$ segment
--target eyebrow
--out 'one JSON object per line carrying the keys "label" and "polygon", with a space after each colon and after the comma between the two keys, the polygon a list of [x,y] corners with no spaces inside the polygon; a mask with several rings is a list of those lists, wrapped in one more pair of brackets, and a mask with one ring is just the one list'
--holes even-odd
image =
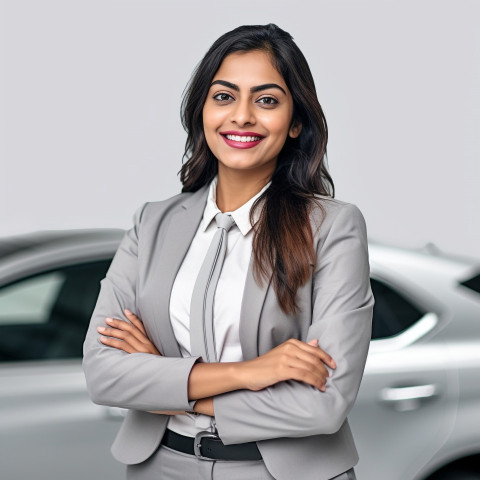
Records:
{"label": "eyebrow", "polygon": [[[273,83],[267,83],[269,84],[264,84],[256,86],[250,88],[250,92],[253,93],[272,88],[275,88],[281,90],[286,96],[286,92],[280,85]],[[217,80],[213,82],[212,82],[211,86],[218,84],[218,85],[222,85],[228,88],[230,88],[238,92],[240,91],[240,89],[238,85],[222,80]]]}

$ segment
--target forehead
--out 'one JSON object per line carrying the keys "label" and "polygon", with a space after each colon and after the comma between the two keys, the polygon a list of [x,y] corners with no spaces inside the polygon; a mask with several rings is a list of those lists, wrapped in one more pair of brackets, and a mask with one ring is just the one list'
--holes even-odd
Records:
{"label": "forehead", "polygon": [[228,55],[221,64],[212,81],[220,79],[228,81],[242,87],[242,86],[249,87],[269,83],[276,83],[282,86],[286,87],[283,77],[273,65],[271,57],[266,51],[236,52]]}

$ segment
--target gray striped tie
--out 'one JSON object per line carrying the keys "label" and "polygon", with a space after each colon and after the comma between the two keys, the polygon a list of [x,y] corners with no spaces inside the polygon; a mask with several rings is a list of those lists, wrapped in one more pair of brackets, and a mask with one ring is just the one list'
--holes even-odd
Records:
{"label": "gray striped tie", "polygon": [[190,308],[190,330],[191,352],[191,356],[202,356],[203,360],[207,362],[218,362],[216,351],[213,318],[213,307],[215,292],[227,249],[227,234],[230,228],[234,225],[233,217],[219,212],[215,217],[218,229],[214,236],[199,272],[193,291]]}

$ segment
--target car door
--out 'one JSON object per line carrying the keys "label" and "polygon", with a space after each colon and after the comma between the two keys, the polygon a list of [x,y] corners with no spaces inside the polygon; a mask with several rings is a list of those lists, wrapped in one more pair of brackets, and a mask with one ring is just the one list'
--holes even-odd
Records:
{"label": "car door", "polygon": [[458,398],[458,384],[457,375],[448,356],[441,328],[441,313],[422,303],[420,291],[409,292],[405,285],[395,284],[394,276],[372,278],[372,288],[376,301],[374,312],[372,339],[364,375],[357,399],[349,418],[360,457],[356,470],[359,479],[378,480],[410,480],[416,478],[416,474],[433,456],[447,439],[454,425]]}
{"label": "car door", "polygon": [[11,480],[24,480],[30,478],[41,480],[64,479],[75,480],[101,478],[105,480],[122,478],[125,469],[112,459],[109,449],[119,425],[120,411],[95,405],[89,399],[81,366],[82,346],[91,313],[98,295],[100,281],[105,274],[111,259],[90,261],[86,259],[73,265],[64,265],[37,271],[0,287],[0,478]]}

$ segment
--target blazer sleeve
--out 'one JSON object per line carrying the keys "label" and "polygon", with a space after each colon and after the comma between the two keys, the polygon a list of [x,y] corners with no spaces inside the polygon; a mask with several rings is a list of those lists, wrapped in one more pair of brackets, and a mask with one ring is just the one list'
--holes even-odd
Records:
{"label": "blazer sleeve", "polygon": [[99,404],[139,410],[190,410],[195,402],[188,402],[188,377],[192,367],[199,357],[179,358],[158,356],[150,354],[140,353],[129,354],[123,351],[102,344],[99,340],[98,326],[104,326],[106,316],[127,320],[124,314],[124,308],[134,309],[136,304],[136,288],[138,265],[138,248],[142,217],[148,204],[144,204],[134,215],[134,227],[127,231],[116,253],[106,276],[102,281],[99,295],[86,336],[83,349],[83,365],[88,391],[93,402]]}
{"label": "blazer sleeve", "polygon": [[329,370],[331,374],[327,381],[325,393],[303,382],[291,381],[281,382],[260,391],[239,390],[214,397],[215,418],[220,437],[225,444],[230,444],[284,437],[301,437],[319,434],[332,434],[340,429],[355,401],[365,366],[371,335],[371,326],[374,301],[370,285],[367,237],[365,222],[360,210],[353,204],[344,204],[339,210],[323,242],[319,241],[317,249],[317,265],[313,274],[312,295],[312,323],[309,329],[307,341],[315,338],[319,339],[319,346],[333,357],[337,365],[335,370]]}

